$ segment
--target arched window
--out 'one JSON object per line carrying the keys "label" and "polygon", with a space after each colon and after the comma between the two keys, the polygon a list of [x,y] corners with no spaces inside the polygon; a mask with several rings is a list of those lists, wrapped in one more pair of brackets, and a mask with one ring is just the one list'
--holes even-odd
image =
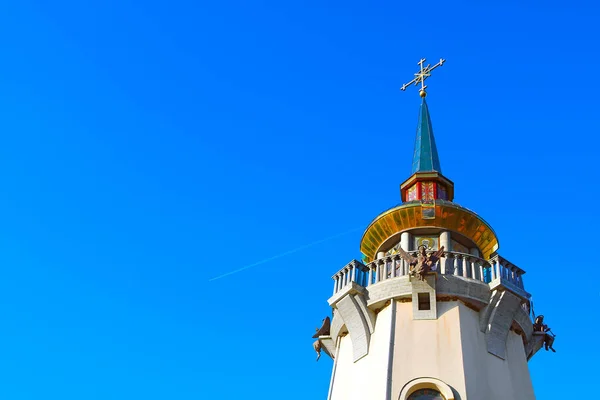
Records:
{"label": "arched window", "polygon": [[410,381],[404,386],[400,393],[399,400],[455,400],[452,389],[445,383],[439,379],[431,378],[417,378]]}
{"label": "arched window", "polygon": [[419,389],[412,393],[408,398],[408,400],[446,400],[442,394],[436,390],[432,389]]}

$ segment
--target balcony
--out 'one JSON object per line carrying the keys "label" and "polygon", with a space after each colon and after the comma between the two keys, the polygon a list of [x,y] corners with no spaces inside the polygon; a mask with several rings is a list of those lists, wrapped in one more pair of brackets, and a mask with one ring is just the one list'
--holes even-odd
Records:
{"label": "balcony", "polygon": [[[470,254],[449,251],[434,265],[434,271],[442,275],[453,275],[476,280],[489,284],[493,288],[501,285],[516,292],[525,298],[529,297],[524,288],[522,275],[526,272],[498,255],[494,255],[489,261]],[[373,285],[386,280],[409,275],[410,266],[398,253],[381,258],[365,265],[357,260],[353,260],[345,266],[332,277],[334,281],[334,295],[353,283],[366,287]],[[412,251],[408,253],[417,257],[417,251]]]}

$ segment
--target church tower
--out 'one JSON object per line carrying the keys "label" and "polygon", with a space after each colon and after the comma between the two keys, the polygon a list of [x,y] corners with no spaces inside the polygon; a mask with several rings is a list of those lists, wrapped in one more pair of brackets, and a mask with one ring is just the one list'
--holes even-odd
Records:
{"label": "church tower", "polygon": [[549,339],[543,328],[535,329],[532,321],[530,295],[526,290],[523,278],[525,271],[498,254],[498,238],[490,225],[476,213],[454,202],[454,183],[443,175],[428,107],[424,82],[432,70],[443,64],[444,60],[432,67],[420,60],[420,73],[402,89],[411,84],[420,85],[421,100],[412,165],[412,175],[400,185],[401,204],[378,214],[366,229],[360,243],[363,261],[353,260],[333,275],[333,295],[328,299],[333,315],[315,335],[315,350],[324,352],[334,360],[328,400],[535,400],[527,362]]}

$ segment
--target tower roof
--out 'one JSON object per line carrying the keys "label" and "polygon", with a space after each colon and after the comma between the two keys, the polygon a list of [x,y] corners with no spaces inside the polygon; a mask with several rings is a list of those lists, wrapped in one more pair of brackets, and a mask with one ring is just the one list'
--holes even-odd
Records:
{"label": "tower roof", "polygon": [[434,171],[442,173],[438,154],[435,142],[432,125],[427,104],[425,98],[423,97],[420,109],[413,157],[412,169],[412,173],[423,172],[429,172]]}

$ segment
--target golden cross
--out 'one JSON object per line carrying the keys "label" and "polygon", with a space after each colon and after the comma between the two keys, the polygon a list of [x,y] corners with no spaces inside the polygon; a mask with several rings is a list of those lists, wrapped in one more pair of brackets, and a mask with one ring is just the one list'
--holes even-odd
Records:
{"label": "golden cross", "polygon": [[420,71],[415,74],[415,78],[401,87],[401,91],[405,91],[407,87],[413,84],[413,82],[416,87],[420,82],[421,87],[419,91],[420,96],[424,98],[427,95],[426,90],[427,87],[424,83],[427,78],[431,76],[431,71],[438,67],[442,65],[446,60],[442,59],[435,65],[433,67],[429,64],[424,67],[424,63],[426,59],[422,59],[417,63],[420,67]]}

